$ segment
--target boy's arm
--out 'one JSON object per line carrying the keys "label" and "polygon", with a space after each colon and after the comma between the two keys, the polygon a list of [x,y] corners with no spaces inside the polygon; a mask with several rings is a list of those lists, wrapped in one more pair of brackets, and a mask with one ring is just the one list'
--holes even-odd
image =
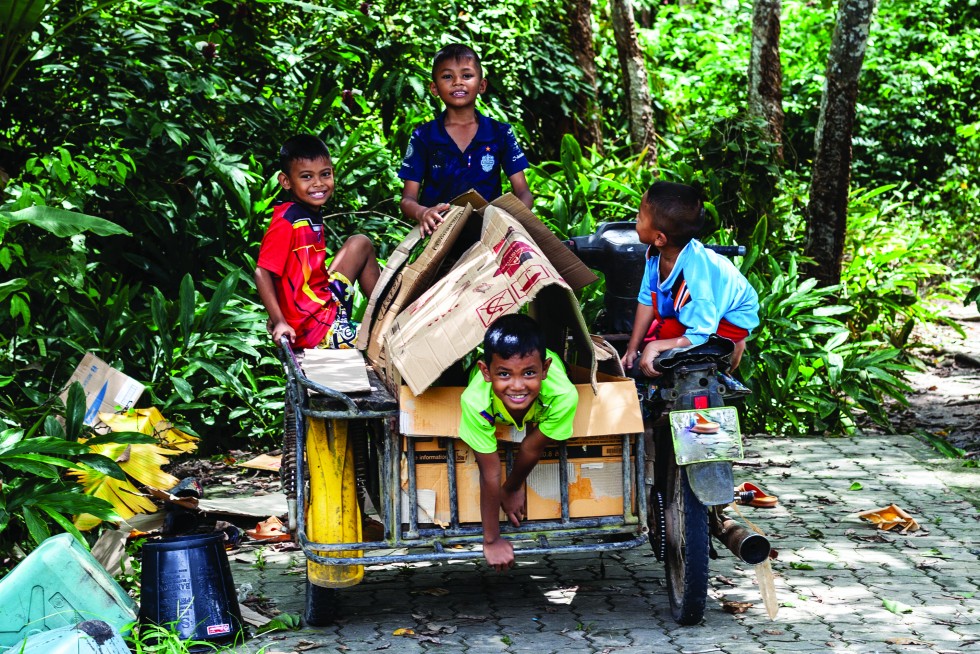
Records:
{"label": "boy's arm", "polygon": [[654,319],[655,313],[652,305],[646,305],[638,302],[634,320],[633,327],[626,351],[621,361],[625,369],[631,369],[635,361],[639,356],[642,343]]}
{"label": "boy's arm", "polygon": [[475,453],[480,473],[480,503],[483,534],[483,549],[485,558],[492,567],[499,572],[513,567],[514,563],[513,547],[509,541],[500,537],[499,514],[501,503],[501,468],[498,453]]}
{"label": "boy's arm", "polygon": [[520,526],[520,522],[524,517],[524,505],[526,497],[524,490],[524,484],[530,473],[540,460],[544,448],[550,443],[555,443],[541,432],[540,428],[536,427],[528,433],[522,442],[511,471],[502,487],[502,508],[513,525]]}
{"label": "boy's arm", "polygon": [[524,171],[520,171],[509,176],[509,180],[511,184],[514,195],[520,199],[523,204],[530,209],[533,204],[533,197],[530,191]]}
{"label": "boy's arm", "polygon": [[254,276],[258,293],[260,298],[270,317],[270,331],[274,342],[278,345],[281,337],[285,335],[289,338],[290,343],[294,343],[296,334],[286,321],[279,305],[275,285],[275,276],[269,270],[257,266]]}
{"label": "boy's arm", "polygon": [[400,207],[405,217],[420,225],[423,236],[431,235],[443,221],[441,213],[450,208],[449,203],[441,203],[433,207],[426,207],[418,202],[420,183],[412,180],[404,180]]}
{"label": "boy's arm", "polygon": [[656,340],[652,341],[646,345],[641,356],[639,365],[642,372],[646,375],[651,377],[660,375],[661,373],[653,368],[653,362],[661,352],[678,347],[683,347],[691,345],[691,341],[686,336],[679,336],[679,337],[661,340]]}

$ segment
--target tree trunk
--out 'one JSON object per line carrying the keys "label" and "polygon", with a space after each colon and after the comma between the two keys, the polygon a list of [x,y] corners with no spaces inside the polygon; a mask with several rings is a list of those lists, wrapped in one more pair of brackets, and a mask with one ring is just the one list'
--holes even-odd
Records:
{"label": "tree trunk", "polygon": [[808,209],[808,230],[805,254],[814,260],[812,275],[825,285],[839,284],[845,236],[851,155],[851,141],[859,79],[870,28],[870,22],[876,6],[876,0],[841,0],[826,69],[826,79],[815,137],[815,148]]}
{"label": "tree trunk", "polygon": [[574,133],[583,148],[593,147],[602,152],[602,139],[600,111],[597,97],[598,93],[592,25],[592,0],[567,0],[566,10],[569,21],[569,40],[573,55],[583,74],[586,91],[578,94],[575,99],[576,114],[574,118]]}
{"label": "tree trunk", "polygon": [[653,111],[647,73],[643,56],[638,41],[631,0],[611,0],[611,13],[617,50],[623,76],[626,94],[632,150],[636,155],[648,148],[647,165],[655,165],[657,156],[656,136],[653,125]]}
{"label": "tree trunk", "polygon": [[750,114],[761,118],[766,122],[769,140],[776,145],[776,154],[778,161],[782,162],[783,156],[782,135],[784,120],[782,104],[782,74],[779,49],[781,0],[755,0],[754,5],[749,75],[748,104]]}

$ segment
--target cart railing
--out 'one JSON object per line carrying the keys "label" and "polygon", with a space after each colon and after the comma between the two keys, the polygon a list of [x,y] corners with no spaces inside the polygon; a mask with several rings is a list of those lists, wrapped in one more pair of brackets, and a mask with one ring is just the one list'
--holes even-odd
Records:
{"label": "cart railing", "polygon": [[[397,402],[371,372],[379,388],[367,399],[349,395],[313,382],[305,376],[288,342],[284,340],[283,347],[287,378],[287,400],[295,410],[295,469],[297,504],[297,541],[310,561],[325,565],[368,565],[404,562],[463,560],[483,558],[482,550],[473,546],[482,544],[482,527],[478,524],[462,524],[459,517],[457,466],[454,438],[446,438],[446,452],[449,510],[448,526],[430,526],[420,521],[415,454],[415,439],[398,434],[395,427],[399,411]],[[381,426],[379,462],[380,490],[377,505],[384,529],[384,539],[374,541],[335,543],[314,542],[307,538],[305,503],[306,449],[306,426],[310,418],[327,420],[328,435],[332,420],[370,420]],[[567,444],[561,442],[558,447],[560,502],[560,519],[526,520],[519,527],[501,523],[501,536],[511,541],[517,554],[532,555],[582,551],[594,552],[630,549],[647,543],[647,488],[644,439],[641,434],[621,435],[623,510],[621,515],[572,518],[570,512]],[[406,460],[407,515],[403,515],[401,464],[403,454]],[[508,474],[513,466],[514,450],[507,447],[506,469]]]}

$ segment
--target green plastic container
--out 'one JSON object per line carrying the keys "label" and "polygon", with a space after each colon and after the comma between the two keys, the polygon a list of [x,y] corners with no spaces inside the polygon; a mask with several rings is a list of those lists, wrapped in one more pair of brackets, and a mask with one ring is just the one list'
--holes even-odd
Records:
{"label": "green plastic container", "polygon": [[49,537],[0,581],[0,648],[11,647],[33,634],[73,625],[90,620],[100,620],[110,625],[116,632],[125,634],[136,620],[136,604],[85,548],[68,533]]}

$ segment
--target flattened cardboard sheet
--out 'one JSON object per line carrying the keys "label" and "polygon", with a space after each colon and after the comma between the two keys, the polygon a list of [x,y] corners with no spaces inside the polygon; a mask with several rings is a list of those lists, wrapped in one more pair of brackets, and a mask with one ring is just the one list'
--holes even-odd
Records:
{"label": "flattened cardboard sheet", "polygon": [[367,374],[366,364],[362,353],[355,349],[318,349],[312,348],[306,350],[302,367],[306,377],[315,383],[343,393],[350,393],[369,392],[371,387]]}

